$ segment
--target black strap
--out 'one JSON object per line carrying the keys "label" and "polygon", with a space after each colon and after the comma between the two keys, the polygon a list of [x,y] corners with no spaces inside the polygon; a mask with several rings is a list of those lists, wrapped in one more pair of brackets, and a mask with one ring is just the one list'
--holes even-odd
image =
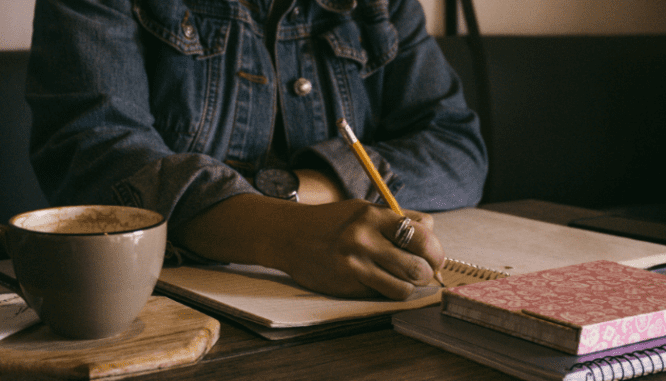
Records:
{"label": "black strap", "polygon": [[458,21],[457,0],[445,0],[444,18],[445,24],[445,36],[456,36],[458,32]]}
{"label": "black strap", "polygon": [[[472,0],[460,0],[465,21],[468,33],[466,40],[469,46],[471,55],[474,75],[477,80],[476,83],[478,98],[478,109],[474,111],[478,113],[481,123],[481,132],[488,149],[488,153],[492,166],[493,152],[493,136],[492,105],[490,93],[490,84],[486,57],[481,38],[478,22]],[[446,0],[445,7],[446,36],[456,36],[458,27],[457,16],[457,0]],[[492,185],[493,187],[492,171],[489,171],[484,192],[484,201],[488,201],[488,197],[492,197]]]}

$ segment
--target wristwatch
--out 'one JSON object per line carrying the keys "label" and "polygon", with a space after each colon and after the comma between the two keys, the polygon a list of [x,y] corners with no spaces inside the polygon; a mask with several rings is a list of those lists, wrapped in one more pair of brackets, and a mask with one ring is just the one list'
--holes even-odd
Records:
{"label": "wristwatch", "polygon": [[265,168],[258,171],[254,178],[254,184],[257,190],[267,196],[288,200],[292,200],[298,202],[298,196],[299,180],[296,174],[290,170],[278,168]]}

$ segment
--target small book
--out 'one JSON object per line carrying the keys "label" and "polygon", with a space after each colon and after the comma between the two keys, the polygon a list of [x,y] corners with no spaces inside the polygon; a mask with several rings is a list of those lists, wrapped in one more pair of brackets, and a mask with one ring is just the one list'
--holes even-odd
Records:
{"label": "small book", "polygon": [[575,355],[581,355],[652,339],[666,335],[666,276],[656,273],[605,260],[600,260],[479,283],[444,290],[442,294],[442,313],[519,337]]}
{"label": "small book", "polygon": [[623,380],[666,371],[666,337],[659,338],[584,355],[573,355],[452,317],[441,314],[439,305],[417,310],[399,312],[392,317],[394,330],[402,334],[524,380],[537,381],[568,381]]}

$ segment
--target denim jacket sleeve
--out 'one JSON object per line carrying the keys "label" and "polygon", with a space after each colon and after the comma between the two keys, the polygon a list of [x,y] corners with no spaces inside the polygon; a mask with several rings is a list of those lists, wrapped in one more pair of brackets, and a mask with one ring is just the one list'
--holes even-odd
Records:
{"label": "denim jacket sleeve", "polygon": [[52,205],[99,203],[104,204],[120,204],[147,208],[160,212],[168,218],[171,229],[215,203],[237,194],[257,192],[236,170],[208,155],[196,152],[176,152],[164,142],[165,137],[154,128],[156,111],[149,100],[154,88],[147,73],[147,50],[144,34],[132,13],[132,3],[128,0],[40,1],[36,3],[33,40],[27,86],[27,97],[33,111],[33,129],[31,141],[31,159],[43,190]]}
{"label": "denim jacket sleeve", "polygon": [[[373,66],[367,59],[361,92],[368,94],[374,108],[372,117],[361,118],[363,100],[356,99],[345,116],[359,124],[353,127],[380,172],[402,207],[421,211],[438,211],[476,205],[480,201],[487,172],[487,152],[480,133],[478,116],[466,105],[460,80],[447,62],[433,38],[426,33],[424,14],[417,0],[370,1],[371,6],[365,9],[365,34],[367,55],[376,57]],[[307,149],[323,158],[333,167],[352,197],[368,199],[377,202],[380,198],[365,176],[359,173],[358,164],[352,154],[344,148],[345,143],[339,138],[319,143]],[[391,31],[396,34],[392,41]]]}

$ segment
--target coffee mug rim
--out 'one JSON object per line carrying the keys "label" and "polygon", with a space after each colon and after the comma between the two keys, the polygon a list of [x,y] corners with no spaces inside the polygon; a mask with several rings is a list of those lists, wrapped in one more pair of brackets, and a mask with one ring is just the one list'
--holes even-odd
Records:
{"label": "coffee mug rim", "polygon": [[[75,205],[50,207],[32,210],[17,214],[10,218],[8,222],[8,226],[14,229],[28,233],[55,236],[67,236],[71,237],[76,236],[101,236],[118,235],[156,228],[167,222],[166,218],[160,213],[148,209],[136,207],[119,205],[89,204],[83,205]],[[109,232],[79,233],[57,232],[48,232],[33,230],[15,225],[14,222],[19,218],[25,215],[45,211],[61,209],[88,208],[91,207],[108,207],[115,208],[132,209],[153,214],[159,216],[160,219],[157,223],[132,229]]]}

